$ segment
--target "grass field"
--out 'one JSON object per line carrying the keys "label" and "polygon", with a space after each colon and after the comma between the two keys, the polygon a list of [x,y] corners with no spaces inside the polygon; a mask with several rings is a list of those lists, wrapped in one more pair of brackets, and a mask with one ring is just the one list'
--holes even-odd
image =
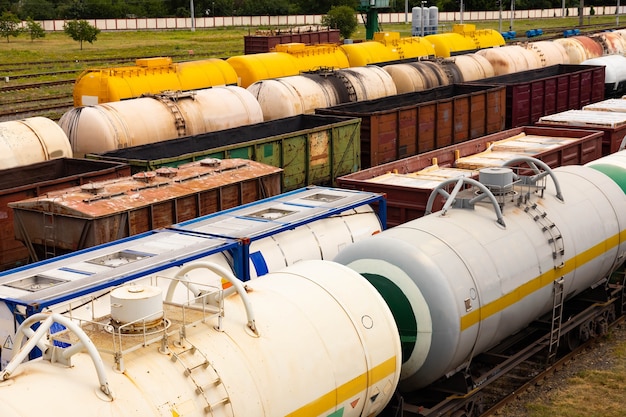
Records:
{"label": "grass field", "polygon": [[[47,33],[44,38],[33,41],[25,34],[6,40],[0,41],[0,62],[32,62],[58,60],[81,60],[93,58],[120,57],[131,57],[197,55],[204,57],[225,57],[242,54],[244,49],[243,36],[254,32],[259,28],[247,27],[200,29],[193,31],[149,31],[101,32],[93,44],[84,43],[82,51],[78,43],[63,33]],[[514,20],[514,29],[519,33],[525,33],[526,30],[540,28],[546,30],[557,27],[577,28],[578,21],[577,17],[536,20]],[[411,36],[411,24],[391,24],[382,26],[384,31],[399,31],[402,37]],[[596,16],[586,19],[586,24],[605,24],[609,26],[615,23],[615,16]],[[474,24],[480,29],[488,28],[498,30],[499,21],[482,21],[480,22],[465,22]],[[365,39],[365,28],[361,25],[353,35],[353,39]],[[508,21],[502,24],[508,29]]]}

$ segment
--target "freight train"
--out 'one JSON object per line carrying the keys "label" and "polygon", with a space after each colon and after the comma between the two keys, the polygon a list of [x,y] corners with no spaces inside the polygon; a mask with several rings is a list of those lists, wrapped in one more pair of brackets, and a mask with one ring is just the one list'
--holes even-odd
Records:
{"label": "freight train", "polygon": [[375,35],[376,40],[342,45],[330,44],[306,45],[302,43],[277,44],[272,52],[234,56],[224,60],[215,58],[174,64],[169,57],[138,59],[135,66],[101,69],[87,69],[78,77],[74,90],[74,106],[92,105],[138,97],[146,93],[156,93],[167,90],[182,91],[206,88],[222,85],[237,85],[246,88],[258,80],[296,75],[321,68],[339,69],[414,58],[442,56],[484,48],[504,45],[504,38],[494,30],[475,30],[475,25],[454,25],[452,33],[422,37],[401,38],[397,32],[380,32]]}
{"label": "freight train", "polygon": [[[480,180],[459,179],[442,210],[365,238],[341,249],[333,260],[306,260],[243,283],[225,268],[208,261],[190,262],[178,270],[164,287],[146,280],[138,282],[132,279],[153,273],[156,264],[136,251],[125,250],[126,262],[99,255],[100,266],[84,261],[107,250],[101,247],[52,262],[30,266],[0,276],[0,286],[11,333],[14,324],[21,323],[12,341],[13,356],[0,373],[0,410],[3,416],[18,417],[41,413],[76,414],[88,409],[103,415],[268,416],[372,416],[382,414],[395,394],[404,395],[468,369],[475,357],[559,306],[590,288],[609,288],[611,274],[623,265],[626,248],[626,189],[623,182],[626,166],[625,151],[582,165],[551,168],[535,159],[523,160],[536,169],[528,176],[506,166],[481,170]],[[230,289],[208,292],[207,277],[221,277],[233,285]],[[621,303],[589,319],[596,324],[622,314]],[[106,262],[121,267],[117,275],[102,270]],[[183,242],[163,235],[160,244]],[[264,218],[269,221],[280,216],[277,210]],[[42,357],[23,361],[39,350]],[[191,259],[195,252],[185,249]]]}
{"label": "freight train", "polygon": [[[159,58],[141,60],[140,66],[123,69],[102,70],[102,78],[89,87],[81,76],[77,82],[75,93],[86,98],[85,104],[101,104],[79,107],[66,113],[59,123],[70,141],[74,156],[80,157],[87,153],[94,153],[244,125],[305,113],[342,103],[366,100],[464,82],[560,64],[579,64],[591,59],[600,59],[592,63],[606,66],[606,92],[615,98],[624,92],[625,66],[621,55],[625,51],[624,30],[493,48],[498,43],[486,40],[496,36],[488,31],[468,31],[465,27],[456,33],[425,36],[435,47],[434,53],[423,55],[419,53],[406,54],[406,45],[416,43],[416,39],[390,39],[343,46],[341,50],[359,49],[346,55],[347,68],[326,62],[327,54],[311,49],[299,54],[281,53],[307,64],[294,75],[272,79],[265,78],[277,74],[254,75],[260,67],[285,67],[276,60],[277,52],[230,58],[247,62],[245,73],[254,79],[248,89],[243,88],[238,80],[241,76],[227,61],[214,59],[204,63],[209,66],[204,70],[202,61],[184,63],[185,67],[171,67],[169,59]],[[45,150],[50,140],[48,130],[35,128],[30,134]],[[467,39],[474,39],[474,44],[484,48],[472,53],[457,45],[467,43]],[[301,75],[302,70],[321,69],[319,67],[334,68]],[[13,160],[0,168],[12,168],[21,162]],[[3,138],[13,135],[12,129],[4,130]],[[410,57],[413,62],[397,62]],[[148,93],[148,97],[130,98]],[[211,90],[200,88],[215,85]]]}
{"label": "freight train", "polygon": [[[470,64],[480,71],[491,71],[490,64],[495,65],[495,75],[557,64],[578,64],[587,59],[610,54],[622,54],[626,49],[623,30],[589,35],[578,35],[552,41],[539,41],[520,44],[502,51],[508,59],[489,58],[491,53],[501,54],[497,48],[506,45],[502,34],[490,29],[477,30],[473,24],[455,24],[452,32],[416,37],[401,38],[398,32],[377,32],[373,41],[344,44],[307,45],[300,43],[278,44],[272,52],[234,56],[224,60],[215,58],[173,64],[170,58],[163,57],[138,59],[135,66],[100,69],[87,69],[77,79],[74,90],[74,103],[76,107],[106,103],[167,91],[187,91],[223,85],[236,85],[246,88],[258,81],[298,75],[323,68],[330,69],[341,69],[371,65],[385,65],[431,58],[455,58],[484,50],[476,59],[481,62]],[[464,64],[458,65],[467,77],[472,71]],[[491,64],[483,61],[480,56],[486,56]],[[471,75],[486,78],[488,74]],[[449,71],[442,80],[450,77]],[[460,74],[456,70],[455,79]]]}
{"label": "freight train", "polygon": [[[436,59],[417,59],[413,56],[391,57],[383,53],[389,49],[379,42],[367,42],[340,47],[363,48],[361,52],[347,54],[343,63],[337,64],[336,46],[331,54],[320,52],[301,53],[301,68],[273,75],[266,67],[281,69],[290,67],[278,60],[279,52],[231,57],[226,62],[239,62],[234,68],[237,80],[233,78],[224,85],[193,91],[158,93],[146,97],[103,103],[104,99],[90,100],[100,103],[89,107],[77,107],[65,113],[58,122],[68,137],[76,156],[204,133],[223,128],[312,113],[316,110],[352,102],[366,101],[460,83],[464,83],[557,65],[581,64],[590,59],[601,60],[609,55],[615,59],[593,62],[597,65],[605,65],[607,73],[606,90],[614,98],[624,93],[626,58],[621,55],[626,49],[625,30],[585,36],[577,36],[550,41],[541,41],[480,49],[476,52],[444,58],[455,42],[453,38],[430,34],[427,38],[442,51],[420,56]],[[100,87],[102,81],[97,82],[98,89],[92,91],[78,81],[75,90],[79,96],[95,97],[96,92],[106,91]],[[136,77],[122,76],[120,82],[137,84],[137,92],[151,75]],[[207,106],[201,97],[211,94],[220,105]],[[163,91],[165,84],[157,88],[161,75],[155,76],[152,91]],[[364,55],[368,57],[357,67],[349,59]],[[126,87],[118,87],[117,81],[109,87],[125,91]],[[283,52],[284,56],[294,60],[293,55]],[[439,36],[436,43],[430,36]],[[409,62],[399,60],[411,57]],[[397,46],[396,52],[405,50]],[[448,49],[442,48],[447,41]],[[327,62],[331,55],[333,62]]]}

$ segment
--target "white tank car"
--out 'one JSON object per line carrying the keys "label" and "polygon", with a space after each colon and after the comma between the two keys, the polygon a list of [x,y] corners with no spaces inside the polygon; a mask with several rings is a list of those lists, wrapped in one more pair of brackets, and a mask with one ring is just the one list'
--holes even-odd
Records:
{"label": "white tank car", "polygon": [[[420,388],[466,367],[473,357],[518,331],[554,307],[553,286],[562,279],[565,298],[569,298],[606,278],[624,260],[626,219],[626,198],[623,191],[606,175],[585,166],[566,166],[555,169],[543,188],[527,186],[531,192],[525,200],[524,181],[518,181],[515,187],[502,186],[493,205],[488,200],[472,201],[478,194],[464,195],[467,191],[459,192],[454,199],[454,206],[385,231],[371,238],[347,247],[335,259],[365,276],[377,287],[394,312],[403,343],[403,365],[399,389],[404,392]],[[497,179],[509,169],[498,167],[480,173],[488,176],[490,184],[511,184]],[[497,220],[500,205],[502,216]],[[557,198],[560,189],[563,200]]]}
{"label": "white tank car", "polygon": [[[369,204],[361,205],[332,216],[316,218],[311,214],[339,207],[338,203],[305,208],[299,196],[315,196],[320,193],[314,189],[294,194],[291,199],[287,196],[266,202],[260,201],[246,208],[232,209],[226,214],[207,217],[206,222],[200,221],[179,227],[183,230],[204,235],[228,234],[233,239],[251,239],[248,260],[235,260],[229,251],[224,250],[199,258],[195,262],[209,262],[230,273],[241,273],[238,262],[249,262],[249,278],[253,279],[305,260],[330,260],[344,247],[381,231],[380,219]],[[188,254],[192,252],[184,242],[192,242],[175,233],[165,239],[156,234],[124,243],[108,245],[85,251],[80,255],[66,257],[66,261],[50,262],[49,266],[5,275],[0,281],[0,346],[5,345],[0,351],[0,371],[10,359],[12,351],[7,340],[14,340],[16,323],[11,308],[3,301],[7,298],[16,299],[21,295],[37,293],[27,287],[17,288],[15,283],[28,282],[34,277],[55,277],[62,282],[77,281],[89,277],[94,281],[102,274],[106,275],[108,280],[131,274],[130,270],[118,271],[115,265],[132,267],[132,262],[127,262],[122,253],[150,253],[164,258],[177,256],[172,249]],[[229,284],[222,281],[222,275],[206,269],[196,269],[185,272],[186,287],[180,285],[174,288],[169,296],[174,302],[183,302],[203,293],[220,289]],[[74,318],[88,319],[108,314],[111,303],[109,289],[95,293],[91,292],[80,298],[72,300],[71,306],[64,302],[45,308],[48,312],[65,313],[71,310]],[[132,281],[138,285],[159,287],[164,293],[168,291],[172,280],[188,263],[146,274],[134,273],[138,278]],[[267,213],[277,211],[292,208],[291,217],[315,219],[307,224],[276,233],[277,220],[263,222],[249,214],[256,212]],[[327,189],[324,195],[351,196],[339,190],[334,191]],[[102,260],[102,269],[90,269],[90,265],[97,264]],[[212,244],[209,237],[206,243],[207,249]],[[162,262],[152,257],[154,264]],[[116,275],[110,275],[113,268]],[[267,235],[258,239],[258,235]]]}
{"label": "white tank car", "polygon": [[69,140],[64,131],[59,127],[57,123],[47,118],[38,116],[19,120],[0,122],[0,170],[18,167],[59,158],[71,158],[73,154]]}
{"label": "white tank car", "polygon": [[75,108],[63,114],[58,123],[69,139],[75,157],[81,157],[89,153],[100,153],[121,148],[151,143],[262,122],[264,118],[259,103],[247,90],[236,86],[218,86],[211,88],[186,92],[166,92],[151,96]]}
{"label": "white tank car", "polygon": [[[381,225],[378,217],[370,205],[364,205],[345,211],[338,215],[322,219],[279,233],[273,234],[250,243],[249,256],[250,279],[255,279],[268,273],[276,271],[305,260],[331,260],[343,249],[353,243],[369,237],[381,231]],[[218,287],[222,285],[220,274],[213,274],[204,270],[198,270],[187,273],[189,280],[194,283],[211,284]],[[220,252],[199,259],[199,261],[214,263],[225,267],[234,272],[232,259],[228,253]],[[176,275],[180,268],[172,268],[161,272],[157,275],[168,279]],[[184,299],[184,291],[177,289],[179,295],[176,299]],[[241,218],[235,221],[241,223]],[[205,231],[202,227],[198,231]]]}
{"label": "white tank car", "polygon": [[[27,417],[40,415],[157,416],[314,416],[340,413],[345,417],[377,415],[393,396],[400,372],[400,340],[392,314],[377,290],[358,274],[342,265],[326,261],[306,261],[251,282],[246,286],[232,277],[234,291],[224,297],[205,295],[216,308],[197,306],[161,305],[162,294],[155,288],[133,288],[115,293],[115,309],[125,307],[122,314],[112,312],[110,320],[80,324],[66,316],[40,313],[30,318],[19,328],[17,344],[23,328],[29,339],[24,348],[37,345],[45,350],[44,358],[21,363],[19,355],[0,374],[0,416]],[[62,338],[72,346],[50,343],[45,336],[53,321],[66,327]],[[138,325],[125,334],[121,327],[142,322],[138,317],[157,317],[152,328]],[[145,299],[137,303],[142,289],[151,300],[158,296],[158,303]],[[41,323],[36,333],[28,331],[33,322]],[[212,269],[211,264],[199,263],[195,267]]]}
{"label": "white tank car", "polygon": [[354,67],[336,70],[326,73],[307,74],[269,79],[260,80],[246,88],[259,102],[265,121],[269,121],[301,114],[309,114],[314,113],[316,108],[322,108],[334,106],[342,103],[369,100],[390,96],[397,94],[396,86],[390,74],[377,66],[367,66],[363,67]]}

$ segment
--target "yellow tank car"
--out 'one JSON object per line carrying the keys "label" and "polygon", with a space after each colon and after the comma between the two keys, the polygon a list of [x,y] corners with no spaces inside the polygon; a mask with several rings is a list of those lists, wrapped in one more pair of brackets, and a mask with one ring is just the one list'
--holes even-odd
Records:
{"label": "yellow tank car", "polygon": [[139,97],[147,93],[155,94],[165,91],[182,91],[208,88],[213,86],[237,84],[237,76],[233,68],[223,60],[215,58],[177,63],[172,63],[172,59],[168,57],[157,57],[153,58],[136,59],[136,66],[131,66],[103,69],[89,69],[80,74],[76,81],[73,92],[74,102],[75,107],[93,105]]}

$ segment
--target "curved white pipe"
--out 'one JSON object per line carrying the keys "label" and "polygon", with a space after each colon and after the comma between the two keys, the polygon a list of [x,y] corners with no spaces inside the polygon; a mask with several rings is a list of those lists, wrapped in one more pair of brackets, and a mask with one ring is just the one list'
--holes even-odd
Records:
{"label": "curved white pipe", "polygon": [[[40,326],[29,340],[13,357],[2,373],[0,373],[0,379],[5,380],[9,378],[11,374],[24,360],[30,352],[42,338],[46,336],[48,330],[51,326],[55,322],[64,326],[73,333],[79,340],[81,345],[89,354],[96,369],[101,391],[113,400],[113,395],[109,385],[102,359],[96,347],[84,331],[75,323],[71,319],[56,313],[38,313],[29,317],[21,324],[16,333],[15,346],[20,346],[26,333],[23,329],[30,329],[31,325],[41,321]],[[63,356],[67,358],[79,351],[76,348],[66,352]]]}
{"label": "curved white pipe", "polygon": [[251,304],[244,285],[242,281],[237,278],[231,271],[211,262],[199,262],[187,264],[179,270],[170,284],[166,296],[166,301],[171,302],[173,298],[175,287],[180,281],[185,285],[193,292],[195,287],[188,280],[186,274],[190,271],[202,268],[207,269],[219,275],[230,282],[242,299],[246,312],[248,322],[247,325],[258,337],[258,330],[256,326]]}

